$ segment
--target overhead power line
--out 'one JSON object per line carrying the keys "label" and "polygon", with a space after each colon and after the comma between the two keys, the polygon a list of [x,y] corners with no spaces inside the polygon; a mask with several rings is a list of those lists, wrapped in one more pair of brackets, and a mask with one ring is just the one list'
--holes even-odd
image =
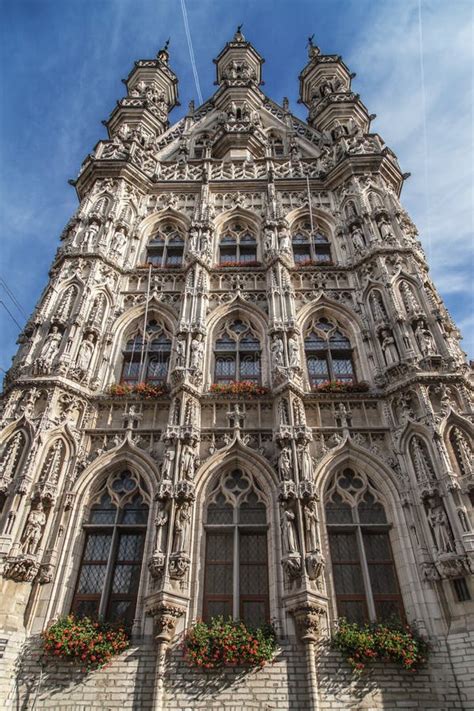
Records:
{"label": "overhead power line", "polygon": [[22,327],[15,318],[11,312],[3,301],[4,300],[0,300],[0,305],[2,305],[5,309],[11,318],[21,331]]}
{"label": "overhead power line", "polygon": [[25,318],[29,318],[28,317],[25,311],[6,282],[1,276],[0,278],[0,282],[1,284],[16,307],[22,314]]}
{"label": "overhead power line", "polygon": [[203,102],[203,99],[201,91],[197,69],[194,54],[188,19],[187,12],[185,4],[185,0],[181,0],[181,6],[183,17],[190,58],[197,92],[200,106]]}

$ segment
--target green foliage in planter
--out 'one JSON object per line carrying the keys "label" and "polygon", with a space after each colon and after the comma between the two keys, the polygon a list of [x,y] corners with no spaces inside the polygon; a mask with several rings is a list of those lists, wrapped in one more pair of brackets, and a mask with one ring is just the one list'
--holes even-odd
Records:
{"label": "green foliage in planter", "polygon": [[272,626],[268,625],[254,629],[247,628],[243,623],[221,617],[215,617],[208,623],[200,621],[187,631],[183,644],[184,656],[189,665],[207,669],[213,669],[232,666],[242,666],[255,667],[262,666],[273,657],[277,647],[275,630]]}
{"label": "green foliage in planter", "polygon": [[44,652],[57,658],[62,658],[81,665],[84,670],[90,670],[102,667],[114,656],[124,651],[129,645],[129,640],[127,634],[123,628],[96,621],[86,617],[78,618],[71,614],[54,622],[42,635]]}
{"label": "green foliage in planter", "polygon": [[408,670],[416,671],[426,660],[428,653],[428,644],[409,626],[398,623],[380,623],[361,625],[349,622],[343,618],[339,620],[337,631],[332,638],[332,645],[341,652],[354,671],[362,672],[371,661],[378,660],[394,662]]}

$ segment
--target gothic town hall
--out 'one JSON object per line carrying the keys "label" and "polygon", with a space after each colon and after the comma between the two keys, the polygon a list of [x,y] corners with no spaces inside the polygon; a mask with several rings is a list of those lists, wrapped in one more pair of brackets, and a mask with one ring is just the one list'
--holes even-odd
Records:
{"label": "gothic town hall", "polygon": [[[63,231],[46,288],[19,339],[20,347],[5,381],[0,457],[0,636],[2,709],[298,711],[474,709],[474,490],[469,369],[459,344],[460,335],[431,279],[416,228],[399,201],[404,176],[393,152],[370,127],[373,117],[351,85],[354,76],[339,55],[325,55],[310,41],[308,62],[299,75],[300,99],[309,111],[306,123],[293,116],[288,100],[276,103],[262,92],[262,57],[239,29],[215,59],[217,88],[213,96],[172,125],[169,114],[178,103],[178,83],[166,45],[155,58],[136,61],[125,83],[126,91],[106,122],[108,134],[85,159],[75,182],[79,206]],[[273,660],[260,669],[226,668],[219,674],[188,666],[183,658],[182,636],[195,622],[220,616],[238,618],[251,628],[272,621],[279,644]],[[329,641],[341,616],[358,623],[396,618],[415,627],[429,641],[429,659],[416,674],[382,661],[358,677]],[[103,668],[89,673],[41,654],[41,633],[55,620],[70,613],[123,623],[131,635],[130,647]]]}

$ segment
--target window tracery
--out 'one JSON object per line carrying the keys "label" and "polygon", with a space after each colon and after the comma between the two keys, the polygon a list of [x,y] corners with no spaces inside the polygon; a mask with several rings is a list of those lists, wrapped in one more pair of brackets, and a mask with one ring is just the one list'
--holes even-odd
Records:
{"label": "window tracery", "polygon": [[92,499],[88,518],[84,525],[85,539],[72,607],[72,611],[79,615],[85,615],[95,618],[100,617],[112,622],[120,622],[128,627],[132,626],[137,600],[149,507],[149,495],[145,484],[139,475],[129,470],[110,473]]}
{"label": "window tracery", "polygon": [[236,469],[223,475],[210,494],[206,515],[206,553],[203,612],[206,619],[219,615],[229,616],[243,620],[248,626],[256,626],[269,620],[266,506],[261,488],[250,474]]}
{"label": "window tracery", "polygon": [[311,222],[306,218],[302,218],[292,227],[292,235],[293,255],[295,263],[300,266],[315,264],[332,264],[331,248],[329,240],[325,233],[316,225],[311,226]]}
{"label": "window tracery", "polygon": [[244,265],[248,266],[257,265],[257,241],[255,233],[252,229],[241,220],[234,220],[225,226],[221,233],[219,249],[219,262],[220,266],[233,266]]}
{"label": "window tracery", "polygon": [[460,428],[454,426],[450,429],[449,438],[450,447],[459,471],[462,476],[467,476],[473,473],[473,451],[469,439]]}
{"label": "window tracery", "polygon": [[338,615],[357,622],[389,619],[395,616],[403,620],[404,612],[389,537],[389,525],[386,517],[384,503],[373,481],[363,473],[347,468],[336,474],[330,483],[325,499],[326,519]]}
{"label": "window tracery", "polygon": [[8,489],[10,482],[15,478],[26,443],[26,435],[20,430],[12,435],[5,443],[0,459],[0,493],[5,493]]}
{"label": "window tracery", "polygon": [[352,349],[351,343],[338,324],[325,318],[320,318],[312,321],[306,330],[304,343],[307,363],[309,380],[312,387],[316,387],[328,381],[336,380],[348,383],[355,382],[355,373],[353,364]]}
{"label": "window tracery", "polygon": [[166,382],[171,354],[171,336],[163,323],[151,318],[147,325],[144,337],[141,330],[128,340],[123,351],[123,362],[121,378],[121,382],[132,384],[142,382],[153,384],[162,384]]}
{"label": "window tracery", "polygon": [[250,324],[243,320],[237,318],[228,321],[223,325],[215,342],[214,352],[215,356],[215,382],[224,384],[239,381],[251,381],[260,384],[261,376],[261,347],[260,340]]}
{"label": "window tracery", "polygon": [[170,222],[165,222],[156,227],[147,245],[147,262],[157,267],[168,268],[177,268],[182,266],[185,241],[181,228],[174,223]]}

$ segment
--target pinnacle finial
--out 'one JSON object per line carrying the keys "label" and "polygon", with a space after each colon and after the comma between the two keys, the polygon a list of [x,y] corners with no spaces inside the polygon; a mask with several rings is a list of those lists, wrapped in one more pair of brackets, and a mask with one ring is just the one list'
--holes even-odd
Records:
{"label": "pinnacle finial", "polygon": [[308,39],[307,45],[308,49],[308,55],[310,59],[312,59],[316,57],[320,54],[320,50],[319,47],[314,44],[314,32]]}
{"label": "pinnacle finial", "polygon": [[245,41],[245,38],[242,32],[243,23],[237,26],[237,28],[236,32],[234,36],[234,41],[236,41],[240,42]]}
{"label": "pinnacle finial", "polygon": [[158,59],[159,59],[164,62],[163,63],[167,64],[169,59],[169,52],[168,50],[170,42],[170,36],[166,41],[162,49],[160,49],[157,55]]}

